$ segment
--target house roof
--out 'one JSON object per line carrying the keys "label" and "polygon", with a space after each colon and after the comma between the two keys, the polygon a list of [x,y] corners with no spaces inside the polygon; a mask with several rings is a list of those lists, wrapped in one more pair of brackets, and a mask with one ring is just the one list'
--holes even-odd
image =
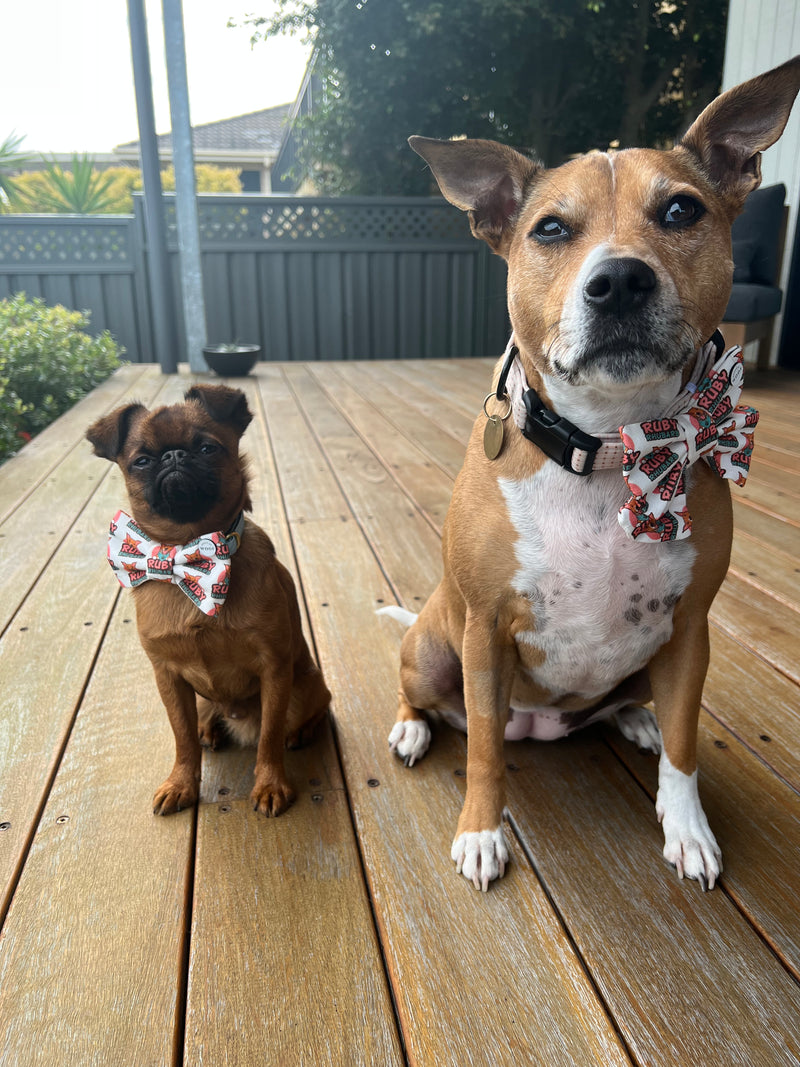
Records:
{"label": "house roof", "polygon": [[[275,156],[280,146],[285,130],[285,124],[291,113],[292,104],[286,104],[192,127],[192,143],[196,155],[201,156],[207,153],[215,154],[228,154],[235,157],[256,155]],[[172,135],[168,133],[157,136],[159,155],[172,155]],[[139,140],[116,145],[114,151],[121,155],[138,154]]]}

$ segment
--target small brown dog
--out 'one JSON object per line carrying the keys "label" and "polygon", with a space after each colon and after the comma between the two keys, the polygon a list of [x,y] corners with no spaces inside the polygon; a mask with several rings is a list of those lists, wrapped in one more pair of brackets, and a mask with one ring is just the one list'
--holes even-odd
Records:
{"label": "small brown dog", "polygon": [[284,770],[283,749],[307,743],[328,709],[330,694],[304,640],[294,583],[263,530],[243,515],[251,509],[246,461],[239,454],[239,440],[252,418],[243,392],[223,386],[195,385],[184,395],[187,402],[150,411],[140,404],[129,404],[96,421],[86,433],[96,455],[117,463],[125,476],[133,519],[120,512],[112,523],[108,557],[122,585],[133,587],[140,641],[151,661],[175,737],[176,757],[172,772],[154,796],[154,813],[165,815],[197,803],[202,742],[213,746],[222,727],[240,744],[257,744],[253,808],[270,817],[284,813],[295,797]]}

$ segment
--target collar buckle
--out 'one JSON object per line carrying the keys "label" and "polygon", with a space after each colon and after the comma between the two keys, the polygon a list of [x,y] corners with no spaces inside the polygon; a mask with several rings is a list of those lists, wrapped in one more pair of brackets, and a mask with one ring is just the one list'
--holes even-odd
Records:
{"label": "collar buckle", "polygon": [[241,511],[230,529],[224,535],[225,540],[228,545],[231,557],[240,547],[244,530],[245,520],[244,511]]}
{"label": "collar buckle", "polygon": [[[550,458],[572,473],[581,476],[589,475],[592,471],[596,454],[602,445],[602,440],[579,429],[576,425],[545,406],[541,399],[532,387],[522,394],[527,415],[522,434],[535,444]],[[573,454],[577,449],[587,454],[582,469],[576,469],[573,465]]]}

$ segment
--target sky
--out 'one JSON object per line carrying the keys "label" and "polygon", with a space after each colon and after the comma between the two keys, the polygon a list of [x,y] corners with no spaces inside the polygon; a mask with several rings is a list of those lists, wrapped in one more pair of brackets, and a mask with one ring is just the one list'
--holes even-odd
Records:
{"label": "sky", "polygon": [[[115,145],[139,138],[136,111],[126,0],[0,0],[0,144],[12,132],[25,138],[19,150],[34,153],[109,153]],[[294,101],[304,73],[309,51],[294,37],[280,37],[251,47],[249,27],[226,28],[229,16],[240,20],[247,13],[270,15],[274,0],[183,0],[191,122],[196,125]],[[146,0],[146,8],[157,133],[169,132],[170,122],[160,0]]]}

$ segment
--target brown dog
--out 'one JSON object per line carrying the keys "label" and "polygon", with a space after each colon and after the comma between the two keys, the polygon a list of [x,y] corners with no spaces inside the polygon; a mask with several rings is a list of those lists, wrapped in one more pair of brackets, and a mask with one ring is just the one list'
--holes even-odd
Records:
{"label": "brown dog", "polygon": [[[436,713],[468,732],[467,791],[451,854],[460,872],[482,889],[505,870],[503,738],[554,738],[600,718],[614,716],[626,736],[661,753],[656,809],[665,834],[664,856],[684,875],[712,888],[722,866],[697,792],[696,737],[700,702],[708,661],[708,610],[728,567],[732,530],[729,488],[719,474],[744,481],[757,413],[733,411],[742,378],[738,349],[722,357],[708,344],[726,308],[732,280],[730,228],[748,193],[760,183],[760,154],[781,135],[800,84],[800,57],[721,95],[700,116],[674,150],[590,153],[551,171],[492,141],[411,139],[411,145],[430,165],[445,196],[470,216],[472,232],[508,261],[508,305],[513,331],[512,344],[472,434],[446,521],[443,540],[444,578],[418,617],[394,608],[387,611],[412,624],[403,641],[399,714],[389,739],[392,749],[410,765],[427,751],[431,732],[421,710]],[[672,437],[683,433],[683,451],[670,458]],[[640,704],[653,696],[658,725]]]}
{"label": "brown dog", "polygon": [[223,386],[195,385],[186,394],[186,403],[149,411],[139,403],[122,407],[94,423],[86,434],[98,456],[118,463],[126,481],[133,521],[120,512],[113,522],[108,556],[123,585],[133,586],[139,636],[149,658],[175,736],[176,756],[173,770],[154,796],[154,813],[166,815],[196,803],[201,769],[198,711],[201,738],[212,745],[220,725],[242,744],[257,744],[253,808],[269,816],[282,814],[295,798],[284,769],[283,749],[307,742],[329,706],[330,694],[304,640],[294,583],[263,530],[243,515],[251,508],[246,462],[239,454],[239,440],[252,418],[243,392]]}

